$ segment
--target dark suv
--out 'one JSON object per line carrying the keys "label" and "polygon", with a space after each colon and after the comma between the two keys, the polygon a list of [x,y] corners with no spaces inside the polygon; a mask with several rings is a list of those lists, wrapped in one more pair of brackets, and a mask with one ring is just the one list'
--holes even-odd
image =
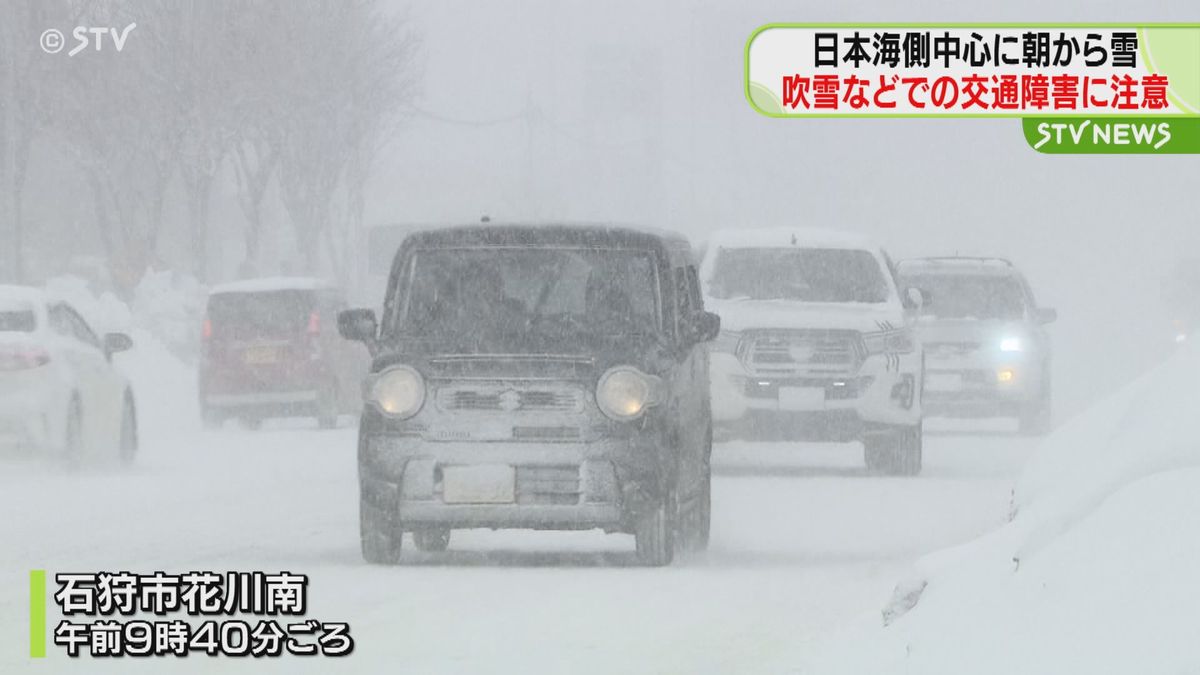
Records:
{"label": "dark suv", "polygon": [[369,563],[396,563],[403,533],[410,532],[421,550],[445,550],[452,528],[598,529],[635,534],[638,559],[647,564],[668,565],[677,547],[700,548],[707,544],[709,526],[711,430],[706,344],[719,330],[719,317],[703,310],[695,261],[687,240],[679,236],[604,226],[483,225],[418,232],[407,237],[394,258],[381,322],[370,309],[346,311],[338,318],[342,336],[366,342],[374,355],[361,424],[358,452],[362,553]]}

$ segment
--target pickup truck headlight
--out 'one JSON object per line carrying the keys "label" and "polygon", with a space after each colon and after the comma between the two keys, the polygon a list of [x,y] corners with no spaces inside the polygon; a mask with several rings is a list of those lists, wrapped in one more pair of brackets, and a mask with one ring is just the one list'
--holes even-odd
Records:
{"label": "pickup truck headlight", "polygon": [[660,403],[663,397],[664,384],[660,378],[646,374],[630,366],[617,366],[606,371],[599,380],[596,392],[596,401],[602,412],[611,418],[624,421],[637,418],[649,407]]}
{"label": "pickup truck headlight", "polygon": [[916,348],[916,342],[911,331],[907,329],[893,329],[863,334],[864,345],[868,354],[904,354],[913,352]]}
{"label": "pickup truck headlight", "polygon": [[408,366],[400,365],[387,368],[374,378],[369,387],[367,400],[387,416],[400,419],[411,417],[419,411],[424,403],[426,388],[422,377],[418,371]]}

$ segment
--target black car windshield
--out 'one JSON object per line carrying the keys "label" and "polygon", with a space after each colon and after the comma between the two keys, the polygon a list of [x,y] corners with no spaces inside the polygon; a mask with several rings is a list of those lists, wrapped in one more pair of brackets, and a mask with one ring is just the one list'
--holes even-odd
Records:
{"label": "black car windshield", "polygon": [[873,254],[864,250],[824,248],[735,248],[719,250],[709,282],[709,294],[719,299],[794,300],[813,302],[840,302],[883,303],[889,298],[889,288],[879,262]]}
{"label": "black car windshield", "polygon": [[905,286],[920,288],[929,293],[930,299],[923,309],[923,314],[930,318],[953,319],[987,319],[1016,320],[1024,317],[1025,299],[1020,283],[1012,277],[993,275],[941,274],[929,274],[906,277]]}
{"label": "black car windshield", "polygon": [[650,252],[620,249],[556,248],[454,248],[417,250],[413,255],[400,286],[394,331],[407,335],[435,336],[540,334],[544,336],[617,335],[653,333],[661,326],[655,267]]}

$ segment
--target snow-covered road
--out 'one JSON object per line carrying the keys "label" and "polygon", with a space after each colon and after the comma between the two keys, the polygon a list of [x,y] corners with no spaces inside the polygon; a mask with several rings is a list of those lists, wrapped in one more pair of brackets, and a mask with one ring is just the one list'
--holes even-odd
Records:
{"label": "snow-covered road", "polygon": [[[861,613],[879,611],[908,562],[923,553],[976,536],[1005,520],[1012,482],[1032,443],[1015,436],[930,435],[924,475],[916,479],[872,478],[859,470],[860,452],[854,445],[728,444],[715,449],[713,541],[710,550],[665,570],[632,567],[632,538],[598,533],[456,532],[451,552],[437,557],[408,549],[404,566],[393,568],[368,567],[359,559],[353,428],[324,431],[300,427],[200,432],[182,424],[174,439],[149,442],[133,470],[99,467],[72,475],[40,462],[6,459],[0,483],[0,606],[0,672],[27,668],[27,570],[69,571],[285,569],[310,575],[309,614],[318,619],[350,622],[357,649],[344,666],[367,671],[392,663],[395,672],[754,672],[756,664],[773,673],[803,639]],[[192,657],[183,661],[109,662],[114,672],[140,668],[204,670],[227,667],[325,670],[328,661],[246,662]],[[67,660],[52,644],[48,661],[34,664],[43,672]]]}

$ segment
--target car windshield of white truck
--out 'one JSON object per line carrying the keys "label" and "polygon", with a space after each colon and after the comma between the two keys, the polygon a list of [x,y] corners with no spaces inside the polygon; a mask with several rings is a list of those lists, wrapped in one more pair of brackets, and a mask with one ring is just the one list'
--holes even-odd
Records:
{"label": "car windshield of white truck", "polygon": [[660,317],[655,267],[647,252],[615,249],[555,248],[463,248],[422,250],[414,253],[402,291],[406,292],[397,327],[400,332],[419,335],[536,333],[551,336],[643,334],[658,330]]}
{"label": "car windshield of white truck", "polygon": [[908,278],[906,285],[928,291],[929,301],[923,308],[923,315],[929,318],[948,319],[985,319],[1016,320],[1023,317],[1025,306],[1024,296],[1020,284],[1011,277],[997,276],[947,274],[932,274]]}
{"label": "car windshield of white truck", "polygon": [[733,248],[719,250],[709,284],[710,295],[720,299],[791,300],[811,302],[836,302],[883,303],[889,298],[889,288],[879,262],[869,251],[861,250],[822,248]]}

